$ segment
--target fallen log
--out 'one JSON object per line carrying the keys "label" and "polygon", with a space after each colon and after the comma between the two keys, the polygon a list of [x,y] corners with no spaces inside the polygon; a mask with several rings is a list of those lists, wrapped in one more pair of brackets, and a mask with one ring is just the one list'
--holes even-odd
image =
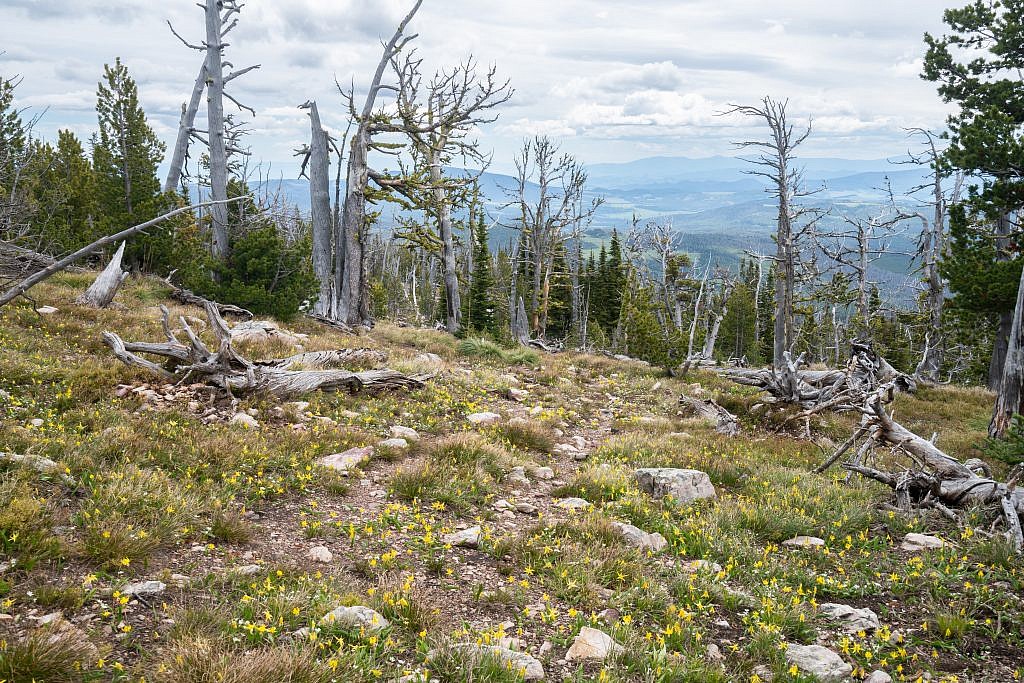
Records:
{"label": "fallen log", "polygon": [[710,398],[702,400],[685,395],[680,396],[679,401],[680,405],[687,409],[693,414],[715,425],[716,431],[721,434],[732,437],[739,434],[740,429],[737,417]]}
{"label": "fallen log", "polygon": [[[389,390],[422,388],[431,375],[407,375],[387,368],[354,372],[332,367],[346,363],[383,360],[381,352],[365,349],[302,353],[287,358],[252,362],[239,355],[232,346],[231,332],[214,302],[206,301],[205,311],[217,343],[212,351],[192,329],[183,317],[179,318],[183,332],[188,338],[188,344],[180,342],[171,330],[166,307],[162,307],[164,333],[168,340],[164,343],[126,342],[113,332],[105,331],[102,337],[116,357],[127,365],[144,369],[169,382],[200,381],[231,394],[267,393],[279,398],[287,398],[317,391],[379,392]],[[141,357],[139,353],[163,357],[167,363],[166,367]],[[291,369],[297,367],[313,369]]]}

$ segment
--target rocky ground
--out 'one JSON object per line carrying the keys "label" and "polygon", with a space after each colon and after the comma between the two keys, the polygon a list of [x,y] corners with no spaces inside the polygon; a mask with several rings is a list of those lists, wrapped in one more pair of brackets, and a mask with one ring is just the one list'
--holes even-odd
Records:
{"label": "rocky ground", "polygon": [[[831,416],[815,425],[815,442],[776,431],[770,418],[748,414],[754,395],[707,372],[677,380],[639,363],[585,355],[523,353],[430,331],[382,325],[366,336],[343,336],[310,322],[248,327],[238,343],[253,358],[285,351],[365,347],[381,350],[395,369],[436,374],[420,391],[372,396],[314,395],[286,403],[259,396],[232,400],[197,385],[170,387],[113,360],[98,335],[111,328],[127,339],[160,339],[160,284],[133,280],[122,295],[124,310],[95,311],[64,304],[87,276],[70,276],[39,289],[37,302],[0,310],[0,452],[27,457],[0,462],[0,680],[295,681],[889,681],[1018,681],[1024,625],[1020,560],[987,528],[987,510],[972,511],[969,525],[885,509],[888,492],[840,473],[810,474],[830,442],[848,435],[849,419]],[[946,450],[960,458],[978,456],[990,396],[981,391],[942,388],[899,399],[897,409],[908,427],[939,435]],[[741,436],[726,438],[678,409],[681,394],[713,397],[741,417]],[[173,313],[198,317],[196,309],[174,308]]]}

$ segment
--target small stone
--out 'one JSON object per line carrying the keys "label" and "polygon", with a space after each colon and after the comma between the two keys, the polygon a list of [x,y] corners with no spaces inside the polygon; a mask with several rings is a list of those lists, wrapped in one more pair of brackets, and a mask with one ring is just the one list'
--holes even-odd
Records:
{"label": "small stone", "polygon": [[683,562],[681,568],[688,573],[716,573],[721,572],[723,568],[718,563],[701,559]]}
{"label": "small stone", "polygon": [[544,466],[545,467],[539,467],[534,470],[534,475],[538,480],[542,480],[546,481],[554,479],[555,474],[552,468]]}
{"label": "small stone", "polygon": [[555,454],[574,457],[580,453],[579,449],[577,449],[575,445],[564,443],[562,444],[557,444],[553,447],[553,451]]}
{"label": "small stone", "polygon": [[44,626],[55,623],[62,620],[63,616],[61,612],[57,611],[43,616],[37,617],[36,622],[37,626]]}
{"label": "small stone", "polygon": [[230,424],[242,426],[247,429],[257,429],[260,427],[260,423],[252,416],[245,413],[237,413],[231,417]]}
{"label": "small stone", "polygon": [[608,626],[614,626],[619,620],[620,616],[620,612],[613,608],[609,608],[603,610],[597,614],[597,618],[603,623]]}
{"label": "small stone", "polygon": [[395,425],[390,428],[390,433],[393,438],[403,439],[410,443],[418,442],[421,438],[418,432],[414,429],[405,426]]}
{"label": "small stone", "polygon": [[687,504],[700,499],[713,499],[717,495],[714,487],[708,475],[698,470],[666,468],[648,468],[636,470],[635,475],[639,488],[655,498],[671,497],[677,504]]}
{"label": "small stone", "polygon": [[514,485],[529,486],[531,483],[525,472],[525,467],[520,466],[512,469],[507,476],[507,480]]}
{"label": "small stone", "polygon": [[353,606],[351,607],[338,607],[325,615],[320,619],[320,624],[334,624],[347,629],[364,629],[370,633],[377,633],[390,627],[390,623],[385,617],[369,607],[361,606]]}
{"label": "small stone", "polygon": [[764,664],[755,666],[751,673],[755,674],[762,681],[766,683],[771,683],[774,679],[774,674],[771,668]]}
{"label": "small stone", "polygon": [[482,534],[482,529],[479,525],[464,530],[443,536],[443,542],[454,547],[477,548],[479,544]]}
{"label": "small stone", "polygon": [[191,578],[186,575],[175,573],[170,575],[170,583],[177,588],[182,589],[187,588],[191,582]]}
{"label": "small stone", "polygon": [[329,549],[324,546],[316,546],[307,551],[307,558],[313,561],[326,564],[332,562],[333,558],[333,555]]}
{"label": "small stone", "polygon": [[515,508],[517,512],[524,514],[532,515],[538,513],[538,507],[532,504],[525,502],[520,502],[516,504]]}
{"label": "small stone", "polygon": [[241,576],[251,576],[261,572],[261,566],[254,564],[249,564],[231,569],[231,573]]}
{"label": "small stone", "polygon": [[607,634],[599,630],[588,627],[583,627],[575,638],[572,645],[567,652],[565,658],[569,662],[586,659],[597,660],[604,660],[609,656],[624,651],[623,647],[617,643]]}
{"label": "small stone", "polygon": [[612,525],[617,529],[624,540],[630,545],[646,550],[650,550],[654,552],[659,552],[667,546],[667,540],[659,533],[648,533],[633,525],[620,522],[613,522]]}
{"label": "small stone", "polygon": [[789,548],[791,548],[825,547],[825,541],[821,538],[810,536],[798,536],[782,542],[782,546]]}
{"label": "small stone", "polygon": [[509,511],[515,509],[513,505],[507,500],[503,499],[499,499],[492,504],[492,508],[497,511]]}
{"label": "small stone", "polygon": [[800,671],[814,676],[823,683],[840,683],[852,674],[853,667],[845,661],[836,653],[820,645],[804,645],[789,643],[786,647],[785,657],[788,663],[797,667]]}
{"label": "small stone", "polygon": [[529,398],[529,392],[524,390],[513,388],[509,388],[507,391],[507,395],[508,399],[514,401],[518,402],[522,402]]}
{"label": "small stone", "polygon": [[58,312],[59,310],[58,308],[51,306],[47,305],[35,309],[38,314],[45,315],[51,315]]}
{"label": "small stone", "polygon": [[323,457],[317,462],[321,465],[335,470],[346,476],[370,459],[374,453],[374,448],[369,446],[361,448],[353,448],[341,453],[334,454]]}
{"label": "small stone", "polygon": [[29,423],[32,427],[39,428],[43,427],[45,423],[43,419],[39,418],[34,418],[29,421]]}
{"label": "small stone", "polygon": [[543,657],[549,654],[553,649],[553,644],[549,641],[545,640],[541,645],[538,650],[538,654]]}
{"label": "small stone", "polygon": [[393,450],[407,450],[410,446],[409,442],[403,438],[392,438],[380,442],[378,445],[383,448]]}
{"label": "small stone", "polygon": [[885,672],[880,670],[874,670],[864,681],[864,683],[892,683],[893,680],[891,676]]}
{"label": "small stone", "polygon": [[900,548],[906,551],[915,552],[934,549],[940,549],[947,544],[941,539],[934,536],[916,533],[908,533],[904,538]]}
{"label": "small stone", "polygon": [[856,633],[860,631],[872,631],[881,627],[877,614],[869,608],[859,609],[838,603],[824,603],[819,606],[820,613],[827,617],[841,622],[844,630],[849,633]]}
{"label": "small stone", "polygon": [[167,586],[163,582],[151,580],[129,584],[120,590],[122,594],[128,596],[143,596],[160,594],[166,590]]}
{"label": "small stone", "polygon": [[556,504],[556,507],[571,511],[580,511],[592,507],[592,504],[584,499],[575,497],[560,499]]}
{"label": "small stone", "polygon": [[466,419],[472,424],[478,426],[487,426],[495,424],[501,421],[502,417],[501,415],[493,412],[481,412],[468,415]]}
{"label": "small stone", "polygon": [[718,663],[724,661],[725,658],[717,644],[709,643],[706,649],[706,656],[709,662]]}

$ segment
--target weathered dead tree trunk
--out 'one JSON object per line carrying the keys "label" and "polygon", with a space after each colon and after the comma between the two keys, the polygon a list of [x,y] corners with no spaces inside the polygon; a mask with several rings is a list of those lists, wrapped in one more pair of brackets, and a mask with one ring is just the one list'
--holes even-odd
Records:
{"label": "weathered dead tree trunk", "polygon": [[177,136],[164,186],[164,192],[169,193],[176,190],[183,177],[185,161],[188,155],[189,144],[192,136],[195,131],[195,121],[206,85],[206,66],[205,61],[199,71],[189,103],[183,105]]}
{"label": "weathered dead tree trunk", "polygon": [[735,436],[739,434],[740,430],[738,419],[724,408],[712,399],[699,400],[684,394],[680,396],[679,402],[681,406],[696,416],[714,424],[718,433],[728,436]]}
{"label": "weathered dead tree trunk", "polygon": [[[210,350],[182,317],[178,320],[188,340],[187,345],[178,340],[170,327],[167,308],[163,309],[163,327],[167,341],[163,343],[127,343],[113,332],[105,331],[102,337],[116,357],[129,366],[142,368],[168,381],[198,380],[231,394],[267,393],[278,398],[294,397],[316,391],[376,392],[386,390],[422,388],[430,375],[409,376],[390,369],[379,369],[356,372],[330,367],[339,363],[380,359],[376,352],[364,350],[306,353],[284,359],[254,362],[245,359],[233,348],[231,332],[214,303],[208,301],[204,308],[216,341],[216,350]],[[141,357],[139,352],[167,359],[167,367]],[[305,367],[313,369],[292,369],[296,367]]]}
{"label": "weathered dead tree trunk", "polygon": [[333,272],[332,234],[334,227],[329,194],[329,136],[322,126],[316,102],[308,101],[301,107],[308,109],[311,123],[311,141],[308,161],[311,205],[312,237],[312,259],[314,271],[319,283],[319,296],[314,306],[313,313],[318,316],[328,317],[332,311]]}
{"label": "weathered dead tree trunk", "polygon": [[108,264],[88,289],[76,299],[76,303],[97,308],[105,308],[110,305],[121,285],[128,276],[128,272],[122,270],[121,266],[126,243],[122,242]]}

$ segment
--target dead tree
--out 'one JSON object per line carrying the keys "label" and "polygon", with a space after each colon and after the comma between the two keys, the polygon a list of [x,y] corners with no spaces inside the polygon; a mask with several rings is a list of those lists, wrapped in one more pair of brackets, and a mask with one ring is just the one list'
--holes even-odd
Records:
{"label": "dead tree", "polygon": [[311,124],[311,139],[308,155],[302,168],[307,168],[310,188],[312,233],[312,260],[314,272],[319,284],[319,295],[313,309],[314,316],[329,317],[333,306],[333,265],[332,240],[334,229],[329,191],[330,145],[330,136],[322,126],[316,102],[308,101],[300,107],[308,110]]}
{"label": "dead tree", "polygon": [[126,243],[122,242],[108,264],[88,289],[75,302],[97,308],[105,308],[110,305],[122,283],[130,274],[126,271],[122,271],[121,265]]}
{"label": "dead tree", "polygon": [[705,339],[704,347],[701,354],[703,359],[709,359],[713,358],[719,332],[722,323],[728,312],[728,303],[736,284],[736,280],[727,269],[719,267],[716,271],[716,278],[721,284],[718,310],[711,314],[712,315]]}
{"label": "dead tree", "polygon": [[1017,296],[1002,375],[997,394],[993,417],[989,426],[989,435],[993,438],[1003,438],[1011,426],[1014,415],[1024,413],[1024,271],[1022,271]]}
{"label": "dead tree", "polygon": [[[582,164],[570,155],[561,153],[557,144],[545,136],[538,136],[525,141],[519,156],[515,159],[516,173],[513,188],[506,189],[510,201],[505,207],[519,209],[519,222],[508,226],[519,233],[514,269],[521,268],[520,260],[525,261],[530,279],[527,292],[530,331],[537,337],[543,337],[546,331],[551,280],[554,275],[556,252],[564,245],[566,228],[581,220],[588,220],[602,203],[596,198],[582,212],[578,208],[581,204],[588,175]],[[515,292],[511,302],[515,305]]]}
{"label": "dead tree", "polygon": [[770,136],[768,141],[747,141],[736,143],[739,148],[761,150],[761,155],[748,160],[759,168],[747,172],[766,179],[772,184],[767,190],[778,202],[776,239],[777,247],[776,255],[775,292],[776,309],[773,362],[776,367],[781,367],[785,361],[784,353],[793,348],[796,338],[794,305],[799,255],[800,239],[809,226],[801,228],[797,225],[801,217],[810,210],[799,207],[799,199],[808,195],[802,189],[802,171],[795,167],[795,151],[811,134],[810,122],[802,131],[795,131],[787,116],[788,101],[778,101],[766,96],[759,106],[732,105],[724,114],[738,114],[763,120],[769,126]]}
{"label": "dead tree", "polygon": [[[103,338],[116,357],[128,366],[141,368],[168,382],[200,381],[232,395],[266,393],[280,399],[298,396],[315,391],[375,392],[385,390],[421,388],[431,376],[425,375],[408,376],[393,370],[383,369],[355,372],[335,368],[354,361],[379,360],[378,352],[369,351],[355,352],[349,349],[301,354],[282,359],[251,361],[240,355],[233,347],[231,331],[213,303],[207,302],[205,310],[216,343],[213,350],[196,334],[183,316],[178,319],[188,343],[179,341],[170,325],[168,310],[163,306],[163,328],[166,341],[161,343],[126,342],[114,332],[104,331]],[[164,359],[166,366],[147,359],[137,354],[153,355]]]}
{"label": "dead tree", "polygon": [[[165,187],[172,189],[182,175],[190,139],[196,139],[208,145],[210,182],[212,242],[211,251],[216,260],[225,261],[229,251],[228,207],[223,203],[227,196],[229,154],[248,154],[244,150],[232,143],[224,111],[224,98],[230,99],[240,110],[255,111],[241,103],[225,91],[226,84],[238,77],[260,67],[256,65],[225,73],[225,66],[233,68],[232,64],[224,60],[224,50],[229,44],[224,40],[238,24],[238,15],[244,5],[237,0],[206,0],[198,6],[205,11],[205,40],[200,44],[189,43],[168,23],[172,32],[185,46],[204,53],[205,57],[189,103],[184,107]],[[207,112],[208,126],[206,131],[196,130],[194,123],[204,87],[207,94]]]}
{"label": "dead tree", "polygon": [[[462,309],[457,268],[452,213],[454,193],[464,193],[476,183],[480,173],[489,166],[490,160],[470,136],[476,127],[494,122],[498,117],[488,112],[509,100],[513,93],[508,81],[500,82],[496,76],[496,68],[491,66],[482,77],[472,56],[452,70],[437,72],[423,94],[424,102],[420,102],[419,60],[411,53],[401,60],[392,56],[392,64],[400,83],[398,98],[402,121],[402,131],[411,139],[414,156],[426,169],[425,189],[427,198],[416,203],[434,217],[441,246],[441,257],[446,306],[446,330],[455,335],[461,330]],[[479,166],[481,171],[468,177],[445,177],[444,167],[454,157],[461,159],[463,167]]]}

